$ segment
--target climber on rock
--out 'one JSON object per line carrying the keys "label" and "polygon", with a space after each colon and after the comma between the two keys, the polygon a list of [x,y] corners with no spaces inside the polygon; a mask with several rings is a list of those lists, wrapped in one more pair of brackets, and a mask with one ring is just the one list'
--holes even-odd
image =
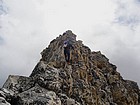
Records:
{"label": "climber on rock", "polygon": [[70,64],[70,50],[73,49],[74,51],[74,46],[73,48],[72,43],[71,45],[69,41],[64,41],[64,47],[63,45],[64,49],[64,53],[65,59],[68,64]]}

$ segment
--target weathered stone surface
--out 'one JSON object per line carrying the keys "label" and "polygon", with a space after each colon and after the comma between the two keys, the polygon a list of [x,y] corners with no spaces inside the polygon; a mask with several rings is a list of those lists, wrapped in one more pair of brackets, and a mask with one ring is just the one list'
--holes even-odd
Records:
{"label": "weathered stone surface", "polygon": [[36,84],[33,88],[30,89],[19,94],[18,95],[19,99],[18,101],[18,105],[61,105],[61,101],[59,97],[57,96],[55,92],[51,91],[48,91],[48,90],[41,87]]}
{"label": "weathered stone surface", "polygon": [[[50,42],[50,45],[41,52],[42,57],[34,69],[29,77],[17,76],[9,76],[3,87],[10,91],[14,93],[11,97],[11,101],[8,101],[13,105],[140,105],[140,95],[139,88],[136,82],[128,80],[124,80],[123,78],[117,70],[117,67],[109,62],[109,59],[99,51],[98,52],[92,51],[79,40],[76,40],[76,35],[72,33],[73,32],[69,30]],[[74,50],[71,50],[71,60],[70,64],[66,64],[63,51],[63,41],[68,40],[74,46]],[[6,100],[7,97],[2,96]]]}
{"label": "weathered stone surface", "polygon": [[4,83],[3,88],[5,88],[9,90],[14,92],[15,93],[20,93],[29,89],[35,85],[35,82],[32,78],[28,77],[21,76],[15,75],[9,75],[9,76],[6,82]]}
{"label": "weathered stone surface", "polygon": [[11,100],[12,95],[13,97],[13,92],[11,92],[4,88],[1,88],[0,91],[0,105],[10,105],[9,101],[10,103]]}

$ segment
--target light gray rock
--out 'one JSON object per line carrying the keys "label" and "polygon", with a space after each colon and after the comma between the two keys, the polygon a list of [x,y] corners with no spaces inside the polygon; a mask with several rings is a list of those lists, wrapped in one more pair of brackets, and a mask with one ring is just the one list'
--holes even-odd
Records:
{"label": "light gray rock", "polygon": [[8,79],[6,81],[3,86],[3,88],[8,89],[6,90],[13,91],[15,93],[20,93],[29,89],[35,85],[35,82],[32,78],[23,76],[13,75],[9,75]]}
{"label": "light gray rock", "polygon": [[[11,100],[12,95],[13,97],[13,92],[8,91],[7,89],[1,88],[0,91],[0,105],[12,105],[9,103]],[[8,102],[7,103],[7,101],[8,101]]]}
{"label": "light gray rock", "polygon": [[6,101],[5,98],[1,97],[0,98],[0,105],[12,105]]}
{"label": "light gray rock", "polygon": [[21,98],[20,99],[18,103],[20,105],[61,105],[61,101],[59,97],[57,96],[55,92],[51,91],[48,90],[41,87],[37,85],[34,85],[36,86],[26,91],[19,94],[17,95]]}

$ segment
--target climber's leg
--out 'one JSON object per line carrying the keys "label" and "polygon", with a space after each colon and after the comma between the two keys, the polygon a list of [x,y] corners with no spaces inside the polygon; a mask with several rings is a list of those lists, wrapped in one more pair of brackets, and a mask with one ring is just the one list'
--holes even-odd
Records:
{"label": "climber's leg", "polygon": [[70,62],[70,51],[67,51],[67,62]]}

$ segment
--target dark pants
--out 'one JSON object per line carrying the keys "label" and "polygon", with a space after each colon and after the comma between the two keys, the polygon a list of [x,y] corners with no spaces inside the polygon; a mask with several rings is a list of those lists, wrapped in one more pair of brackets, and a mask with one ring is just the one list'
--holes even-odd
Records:
{"label": "dark pants", "polygon": [[70,60],[70,50],[64,50],[64,53],[66,62],[69,62]]}

